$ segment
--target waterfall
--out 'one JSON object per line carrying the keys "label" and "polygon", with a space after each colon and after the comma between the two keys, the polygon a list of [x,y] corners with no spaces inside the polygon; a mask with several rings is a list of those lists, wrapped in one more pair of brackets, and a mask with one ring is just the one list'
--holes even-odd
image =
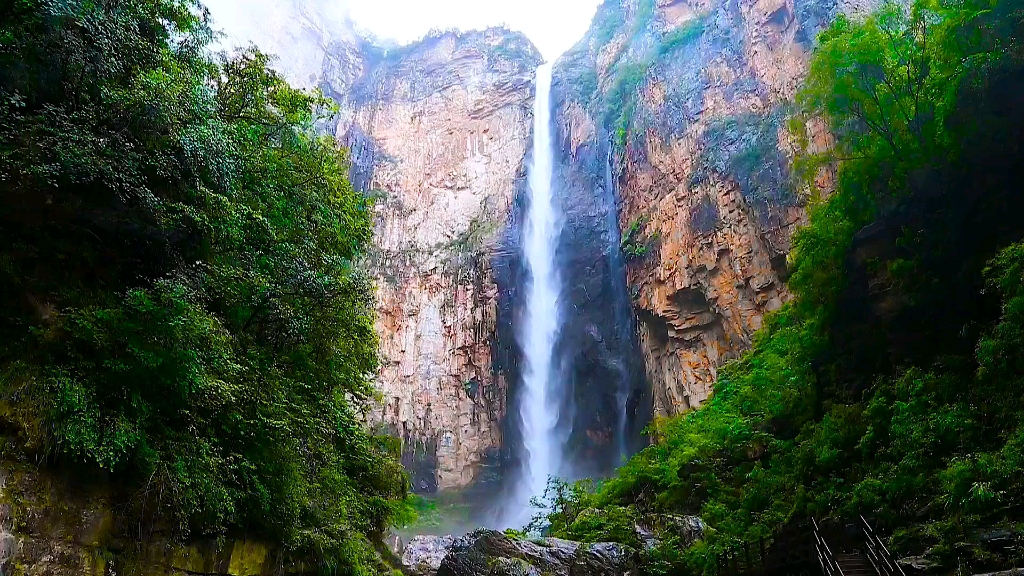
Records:
{"label": "waterfall", "polygon": [[505,520],[507,526],[521,526],[530,520],[529,498],[542,495],[549,475],[558,474],[562,453],[562,442],[556,433],[559,399],[558,384],[553,367],[553,352],[560,322],[560,277],[555,265],[555,249],[561,225],[552,196],[553,158],[550,93],[552,74],[552,64],[542,64],[537,71],[533,126],[533,150],[528,172],[529,207],[524,230],[523,253],[530,280],[526,292],[524,321],[516,335],[523,354],[523,377],[519,405],[524,451],[523,464]]}
{"label": "waterfall", "polygon": [[[629,295],[625,280],[625,265],[621,249],[621,237],[619,230],[617,198],[612,168],[613,160],[611,147],[609,146],[604,164],[604,182],[605,202],[607,207],[607,228],[610,237],[608,250],[611,273],[611,285],[615,298],[614,316],[616,324],[624,335],[623,339],[628,342],[633,329]],[[615,442],[619,460],[624,460],[629,451],[628,426],[628,402],[632,391],[629,371],[626,365],[626,357],[616,358],[615,366],[618,373],[616,400],[618,410]]]}

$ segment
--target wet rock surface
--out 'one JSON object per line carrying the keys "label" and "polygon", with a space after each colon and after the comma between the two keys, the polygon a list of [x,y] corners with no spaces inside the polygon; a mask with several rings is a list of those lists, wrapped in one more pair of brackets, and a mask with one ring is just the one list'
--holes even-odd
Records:
{"label": "wet rock surface", "polygon": [[660,514],[644,516],[635,526],[635,532],[637,537],[647,549],[653,548],[659,545],[666,536],[673,536],[680,548],[687,548],[691,546],[703,537],[707,528],[706,524],[698,516],[687,516]]}
{"label": "wet rock surface", "polygon": [[572,576],[604,576],[637,574],[635,566],[635,552],[631,549],[618,543],[594,543],[581,546],[568,573]]}
{"label": "wet rock surface", "polygon": [[231,538],[215,539],[197,539],[186,544],[167,537],[167,528],[159,527],[140,532],[138,522],[126,523],[113,486],[79,483],[73,475],[57,474],[29,464],[2,459],[0,463],[0,574],[44,576],[105,576],[119,574],[146,576],[218,575],[223,576],[281,576],[287,574],[306,574],[301,562],[287,557],[284,550],[267,542]]}
{"label": "wet rock surface", "polygon": [[[651,419],[650,401],[630,298],[626,283],[626,263],[621,252],[614,186],[607,169],[607,148],[580,150],[576,159],[566,159],[557,152],[553,194],[563,216],[562,230],[556,251],[556,261],[563,279],[562,321],[555,351],[565,394],[561,399],[568,442],[565,466],[575,475],[605,475],[642,446],[641,430]],[[596,172],[592,178],[575,170],[576,162],[591,166]]]}
{"label": "wet rock surface", "polygon": [[456,540],[454,536],[429,536],[425,535],[412,537],[405,546],[401,556],[402,564],[413,574],[420,576],[428,576],[436,574],[450,548]]}
{"label": "wet rock surface", "polygon": [[490,576],[542,576],[542,572],[537,568],[525,561],[520,559],[502,558],[496,558],[491,564],[488,574]]}
{"label": "wet rock surface", "polygon": [[555,576],[621,576],[635,573],[635,551],[623,545],[612,543],[585,544],[553,538],[527,540],[514,538],[493,530],[480,530],[456,540],[438,569],[437,576],[521,576],[541,574]]}

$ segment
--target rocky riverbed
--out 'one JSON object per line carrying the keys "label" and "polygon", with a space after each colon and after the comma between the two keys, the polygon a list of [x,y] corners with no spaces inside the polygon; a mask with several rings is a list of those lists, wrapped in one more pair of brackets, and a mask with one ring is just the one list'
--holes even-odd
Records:
{"label": "rocky riverbed", "polygon": [[494,530],[482,529],[461,537],[443,536],[416,536],[406,545],[401,556],[403,566],[408,572],[417,576],[537,576],[543,574],[561,576],[608,576],[635,573],[636,550],[618,543],[597,543],[587,544],[555,538],[520,539]]}
{"label": "rocky riverbed", "polygon": [[[614,542],[585,543],[549,537],[539,538],[523,538],[488,529],[480,529],[460,537],[423,535],[413,537],[407,543],[393,542],[394,553],[401,558],[403,572],[417,576],[619,576],[639,574],[638,565],[642,550]],[[702,537],[707,526],[697,517],[672,516],[650,520],[636,526],[636,537],[642,548],[654,548],[668,529],[687,547]]]}

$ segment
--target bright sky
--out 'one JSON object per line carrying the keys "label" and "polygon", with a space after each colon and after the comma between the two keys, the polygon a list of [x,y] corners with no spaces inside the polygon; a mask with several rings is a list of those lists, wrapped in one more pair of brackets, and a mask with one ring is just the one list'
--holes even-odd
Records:
{"label": "bright sky", "polygon": [[[321,44],[347,35],[350,20],[359,29],[371,33],[381,40],[392,40],[404,44],[420,39],[433,28],[457,28],[463,31],[503,25],[526,34],[548,61],[552,61],[583,37],[601,0],[202,0],[210,8],[214,21],[214,28],[227,33],[220,47],[229,48],[253,42],[278,58],[276,66],[294,86],[312,88],[321,69],[323,56]],[[315,27],[324,31],[326,38],[315,38],[304,31],[302,22],[309,17],[316,22]]]}
{"label": "bright sky", "polygon": [[600,0],[350,0],[349,11],[357,26],[367,29],[379,37],[394,39],[401,43],[408,43],[425,35],[430,29],[455,27],[463,30],[478,29],[505,24],[512,29],[524,32],[548,60],[552,60],[576,43],[587,30]]}

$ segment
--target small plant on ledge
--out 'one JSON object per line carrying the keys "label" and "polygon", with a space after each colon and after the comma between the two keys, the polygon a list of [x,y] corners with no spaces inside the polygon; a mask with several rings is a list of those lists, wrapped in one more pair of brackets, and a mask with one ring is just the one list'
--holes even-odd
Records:
{"label": "small plant on ledge", "polygon": [[650,244],[658,238],[657,232],[651,235],[644,237],[643,231],[649,220],[647,216],[640,216],[632,221],[623,234],[620,244],[620,248],[627,261],[631,261],[645,257],[649,250]]}

